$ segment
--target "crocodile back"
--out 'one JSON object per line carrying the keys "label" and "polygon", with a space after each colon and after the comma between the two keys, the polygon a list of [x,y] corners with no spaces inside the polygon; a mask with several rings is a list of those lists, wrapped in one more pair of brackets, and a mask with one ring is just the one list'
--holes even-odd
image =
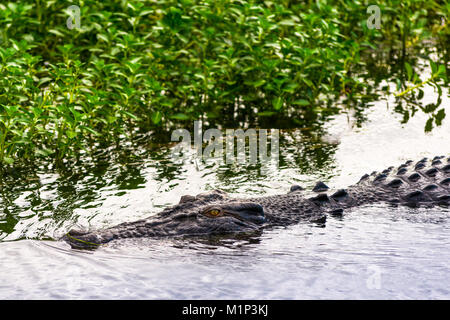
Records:
{"label": "crocodile back", "polygon": [[365,203],[386,202],[393,204],[412,206],[434,206],[439,205],[448,206],[450,203],[450,159],[443,156],[439,156],[432,159],[425,158],[417,162],[408,161],[396,168],[390,167],[380,172],[374,172],[369,175],[364,175],[356,185],[348,188],[348,193],[351,199],[343,202],[343,205],[351,207],[361,205]]}

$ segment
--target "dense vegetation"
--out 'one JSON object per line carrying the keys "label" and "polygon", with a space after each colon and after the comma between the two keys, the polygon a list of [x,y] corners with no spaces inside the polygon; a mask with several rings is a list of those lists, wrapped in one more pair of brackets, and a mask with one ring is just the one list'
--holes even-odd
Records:
{"label": "dense vegetation", "polygon": [[[241,112],[251,113],[262,117],[289,115],[306,111],[320,113],[327,108],[326,100],[343,96],[364,95],[367,84],[360,75],[366,64],[361,55],[397,47],[404,57],[408,49],[430,39],[439,46],[439,61],[431,61],[433,72],[430,79],[420,79],[412,62],[402,64],[404,76],[399,85],[399,97],[415,94],[423,82],[434,83],[440,91],[440,83],[447,84],[447,71],[449,30],[447,21],[450,5],[444,1],[380,0],[375,3],[381,8],[381,29],[367,28],[369,2],[358,0],[275,1],[213,0],[104,1],[82,0],[77,3],[51,0],[22,0],[0,4],[0,163],[11,164],[20,159],[32,159],[36,157],[52,157],[58,162],[76,155],[78,151],[89,146],[114,142],[139,130],[166,127],[176,122],[198,119],[223,119]],[[81,8],[81,28],[68,29],[66,21],[71,14],[67,9],[73,3]],[[433,115],[437,125],[445,114],[440,110]]]}

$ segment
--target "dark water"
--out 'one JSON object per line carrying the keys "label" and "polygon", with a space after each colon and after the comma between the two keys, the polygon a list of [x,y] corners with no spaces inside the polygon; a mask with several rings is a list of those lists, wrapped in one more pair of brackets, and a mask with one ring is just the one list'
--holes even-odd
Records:
{"label": "dark water", "polygon": [[[236,299],[373,298],[404,299],[450,298],[450,236],[450,210],[441,208],[426,209],[389,208],[383,205],[359,208],[347,213],[341,218],[329,218],[324,228],[306,223],[267,231],[251,239],[224,239],[219,243],[199,241],[132,239],[113,242],[94,252],[73,251],[65,242],[54,241],[74,225],[84,228],[100,228],[153,215],[166,206],[177,203],[182,194],[196,194],[214,189],[221,189],[240,197],[285,193],[293,183],[310,188],[320,179],[334,189],[354,184],[363,174],[400,164],[406,160],[450,154],[450,126],[448,120],[428,134],[424,134],[424,124],[429,117],[419,112],[405,124],[400,124],[402,117],[393,111],[394,100],[391,95],[387,101],[381,99],[362,112],[350,110],[334,116],[317,131],[307,128],[280,131],[280,165],[246,166],[204,163],[192,157],[180,165],[170,159],[171,144],[151,142],[151,136],[142,136],[136,143],[106,150],[92,156],[82,156],[82,165],[73,166],[71,170],[59,170],[45,164],[38,168],[10,170],[1,181],[0,214],[0,298],[49,299],[86,298],[173,299]],[[436,91],[427,86],[423,104],[436,102]],[[450,115],[449,99],[445,94],[442,104]]]}

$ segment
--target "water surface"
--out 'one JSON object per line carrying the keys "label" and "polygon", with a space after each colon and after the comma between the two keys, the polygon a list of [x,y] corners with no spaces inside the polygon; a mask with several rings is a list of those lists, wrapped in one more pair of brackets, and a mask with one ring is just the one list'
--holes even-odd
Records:
{"label": "water surface", "polygon": [[[134,145],[124,146],[121,152],[106,151],[67,172],[43,165],[30,171],[26,169],[10,171],[2,182],[0,204],[0,298],[5,299],[302,299],[316,298],[347,299],[450,299],[450,237],[450,210],[443,208],[425,209],[393,208],[383,205],[362,207],[348,212],[341,218],[329,218],[324,226],[305,223],[266,231],[250,239],[224,239],[220,241],[132,239],[113,242],[93,252],[72,250],[65,242],[49,240],[57,238],[73,226],[85,228],[102,228],[156,214],[163,207],[177,203],[182,194],[196,194],[218,188],[240,197],[286,193],[293,183],[310,188],[320,179],[333,188],[341,188],[357,182],[363,174],[401,164],[406,160],[450,154],[450,128],[448,120],[428,134],[423,133],[427,116],[419,112],[405,124],[400,124],[402,118],[393,111],[394,99],[376,101],[362,113],[366,121],[358,122],[358,115],[350,111],[339,114],[323,126],[321,134],[302,129],[284,130],[280,133],[280,165],[251,167],[220,164],[210,165],[192,159],[178,165],[170,161],[170,144],[150,145],[145,143],[145,137]],[[436,101],[436,93],[429,86],[423,104]],[[450,115],[449,98],[444,95],[442,104]]]}

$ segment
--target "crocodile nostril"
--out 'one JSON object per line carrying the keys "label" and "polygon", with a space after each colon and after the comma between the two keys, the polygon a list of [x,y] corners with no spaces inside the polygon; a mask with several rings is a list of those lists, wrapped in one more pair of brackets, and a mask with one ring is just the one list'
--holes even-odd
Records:
{"label": "crocodile nostril", "polygon": [[264,208],[259,204],[251,202],[234,202],[236,203],[231,203],[221,206],[224,211],[225,215],[230,215],[237,219],[244,221],[248,221],[254,223],[262,223],[265,221],[265,217]]}
{"label": "crocodile nostril", "polygon": [[250,214],[262,215],[264,214],[264,210],[262,206],[258,204],[254,203],[240,203],[236,209],[238,211],[245,211]]}
{"label": "crocodile nostril", "polygon": [[189,195],[183,195],[180,199],[179,204],[188,202],[192,202],[196,200],[196,197]]}

